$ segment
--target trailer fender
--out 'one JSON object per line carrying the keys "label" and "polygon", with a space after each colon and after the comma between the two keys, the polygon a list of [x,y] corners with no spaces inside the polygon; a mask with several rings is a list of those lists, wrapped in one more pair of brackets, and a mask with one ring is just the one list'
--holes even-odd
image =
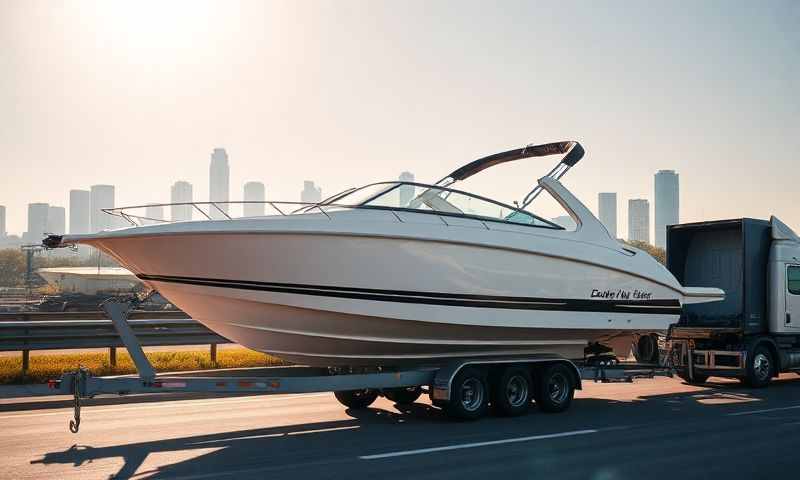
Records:
{"label": "trailer fender", "polygon": [[581,373],[579,368],[570,360],[563,358],[555,358],[551,356],[543,358],[508,358],[486,359],[467,359],[454,361],[439,369],[436,373],[432,387],[432,400],[449,401],[453,381],[458,373],[466,366],[490,367],[505,364],[536,365],[542,365],[558,363],[567,365],[571,372],[573,372],[573,378],[575,389],[580,390],[582,389]]}

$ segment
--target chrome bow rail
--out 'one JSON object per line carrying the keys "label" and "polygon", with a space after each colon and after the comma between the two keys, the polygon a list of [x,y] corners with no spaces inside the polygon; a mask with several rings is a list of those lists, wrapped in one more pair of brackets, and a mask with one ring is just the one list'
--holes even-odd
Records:
{"label": "chrome bow rail", "polygon": [[[177,221],[150,217],[131,213],[132,210],[160,207],[178,207],[183,206],[192,207],[192,211],[197,210],[206,220],[215,220],[213,211],[222,217],[217,220],[231,220],[235,218],[244,218],[232,216],[219,206],[238,205],[268,205],[278,214],[285,216],[301,212],[306,213],[317,209],[329,219],[330,217],[323,207],[344,208],[359,208],[359,206],[338,204],[324,204],[312,202],[266,201],[238,201],[210,202],[185,202],[141,205],[102,209],[103,212],[114,216],[121,217],[133,226],[142,226],[145,222],[160,223],[171,223]],[[289,208],[281,209],[280,206],[289,207],[297,207],[290,210]],[[206,206],[207,209],[200,208]]]}

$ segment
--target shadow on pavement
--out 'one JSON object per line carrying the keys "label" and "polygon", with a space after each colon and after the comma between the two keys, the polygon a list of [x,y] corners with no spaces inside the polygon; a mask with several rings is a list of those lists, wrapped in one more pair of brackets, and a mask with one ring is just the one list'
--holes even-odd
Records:
{"label": "shadow on pavement", "polygon": [[[780,406],[797,401],[800,378],[791,377],[776,382],[767,389],[746,389],[735,383],[707,384],[697,391],[646,396],[630,401],[595,398],[577,398],[570,411],[555,415],[542,413],[535,409],[528,416],[513,418],[489,418],[476,422],[451,422],[436,408],[424,403],[396,407],[397,411],[374,408],[359,411],[347,410],[352,419],[256,429],[242,430],[97,448],[87,445],[74,445],[67,450],[46,453],[31,464],[81,466],[101,459],[122,458],[125,463],[113,478],[143,477],[162,478],[193,476],[213,478],[216,474],[265,476],[269,473],[291,473],[297,468],[314,469],[315,465],[331,474],[336,465],[354,461],[356,456],[377,451],[432,447],[455,442],[471,442],[589,428],[612,431],[617,426],[637,427],[646,426],[648,431],[656,431],[712,415],[720,421],[735,422],[737,417],[727,417],[727,413],[753,409]],[[138,471],[150,454],[167,452],[186,452],[211,448],[211,451],[149,471]]]}
{"label": "shadow on pavement", "polygon": [[[154,403],[169,401],[196,400],[252,396],[252,393],[235,393],[223,394],[201,393],[159,393],[157,394],[145,394],[114,396],[105,396],[82,400],[82,406],[99,406]],[[65,408],[72,408],[74,402],[72,396],[58,396],[58,398],[40,398],[32,399],[28,398],[22,401],[15,402],[7,401],[0,403],[0,413]]]}

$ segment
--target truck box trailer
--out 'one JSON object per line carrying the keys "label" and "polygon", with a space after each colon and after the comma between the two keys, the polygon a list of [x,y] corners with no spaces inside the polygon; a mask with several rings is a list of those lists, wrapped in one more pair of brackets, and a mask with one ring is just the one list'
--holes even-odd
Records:
{"label": "truck box trailer", "polygon": [[800,369],[800,238],[776,217],[768,221],[748,218],[674,225],[667,228],[667,267],[683,285],[697,287],[718,287],[726,292],[725,301],[685,305],[679,322],[671,327],[669,334],[673,364],[681,377],[692,383],[702,383],[710,376],[736,377],[753,387],[765,386],[781,372]]}

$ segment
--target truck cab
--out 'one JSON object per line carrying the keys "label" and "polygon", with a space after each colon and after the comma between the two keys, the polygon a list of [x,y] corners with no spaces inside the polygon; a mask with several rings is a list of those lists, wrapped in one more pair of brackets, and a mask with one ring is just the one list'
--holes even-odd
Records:
{"label": "truck cab", "polygon": [[669,337],[672,363],[680,376],[690,383],[704,383],[709,376],[734,377],[753,387],[764,387],[782,371],[800,371],[800,239],[795,232],[777,218],[773,216],[769,221],[746,218],[669,226],[667,232],[667,267],[683,285],[697,287],[717,287],[726,291],[726,298],[720,302],[684,305],[680,321],[670,328]]}
{"label": "truck cab", "polygon": [[779,334],[800,334],[800,241],[792,230],[773,217],[772,222],[772,244],[769,261],[768,284],[769,295],[768,310],[770,331]]}

